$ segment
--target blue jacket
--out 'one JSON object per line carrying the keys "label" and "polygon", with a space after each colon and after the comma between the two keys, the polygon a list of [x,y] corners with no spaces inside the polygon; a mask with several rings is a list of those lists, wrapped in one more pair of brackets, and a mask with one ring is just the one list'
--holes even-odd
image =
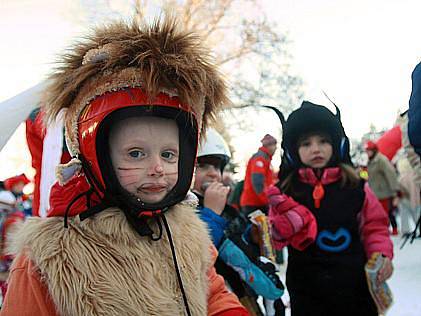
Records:
{"label": "blue jacket", "polygon": [[207,224],[211,234],[212,240],[216,248],[220,248],[219,247],[224,237],[224,232],[229,222],[214,212],[210,209],[206,207],[199,207],[199,214],[201,219]]}
{"label": "blue jacket", "polygon": [[412,89],[410,98],[409,102],[408,121],[408,132],[409,140],[415,151],[421,158],[421,63],[419,63],[413,71],[412,76]]}

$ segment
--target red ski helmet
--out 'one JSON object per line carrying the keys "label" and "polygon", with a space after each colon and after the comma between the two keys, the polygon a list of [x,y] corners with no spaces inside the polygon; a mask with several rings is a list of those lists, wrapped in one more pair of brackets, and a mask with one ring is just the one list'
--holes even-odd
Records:
{"label": "red ski helmet", "polygon": [[[158,94],[152,102],[141,88],[125,88],[125,89],[107,93],[97,98],[88,105],[78,119],[78,132],[79,152],[78,157],[84,164],[85,173],[91,171],[90,179],[101,194],[109,194],[114,198],[120,198],[122,202],[132,198],[131,203],[138,204],[138,208],[143,211],[162,209],[181,201],[187,194],[192,178],[199,137],[198,124],[195,113],[176,96],[172,97],[164,93]],[[179,131],[180,146],[179,173],[177,182],[173,190],[160,203],[149,205],[127,194],[122,194],[124,190],[117,180],[109,154],[109,133],[112,125],[121,120],[136,116],[150,116],[168,118],[176,121]]]}

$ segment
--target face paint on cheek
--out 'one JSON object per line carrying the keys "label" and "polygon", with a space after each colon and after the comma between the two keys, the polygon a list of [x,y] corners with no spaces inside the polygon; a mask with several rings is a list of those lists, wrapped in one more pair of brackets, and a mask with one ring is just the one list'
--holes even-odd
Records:
{"label": "face paint on cheek", "polygon": [[135,170],[143,170],[147,168],[127,168],[119,167],[116,169],[124,171]]}
{"label": "face paint on cheek", "polygon": [[174,175],[178,174],[178,163],[173,163],[175,164],[171,164],[165,165],[163,166],[164,174],[169,175]]}
{"label": "face paint on cheek", "polygon": [[121,185],[125,188],[128,189],[127,187],[131,185],[133,185],[139,182],[140,180],[140,175],[138,171],[138,168],[122,168],[118,167],[117,170],[117,176]]}

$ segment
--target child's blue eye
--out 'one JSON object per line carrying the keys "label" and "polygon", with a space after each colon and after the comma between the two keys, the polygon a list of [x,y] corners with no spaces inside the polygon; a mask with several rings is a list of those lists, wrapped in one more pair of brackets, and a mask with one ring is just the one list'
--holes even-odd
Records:
{"label": "child's blue eye", "polygon": [[132,158],[139,158],[144,155],[141,151],[137,150],[132,150],[134,151],[130,151],[129,154]]}
{"label": "child's blue eye", "polygon": [[161,153],[161,157],[163,157],[165,159],[171,160],[175,158],[176,157],[175,153],[174,153],[170,151],[166,151]]}

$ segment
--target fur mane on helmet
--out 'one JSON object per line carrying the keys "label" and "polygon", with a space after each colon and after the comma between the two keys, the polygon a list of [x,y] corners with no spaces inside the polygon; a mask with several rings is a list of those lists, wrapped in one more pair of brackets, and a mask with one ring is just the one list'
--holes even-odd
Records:
{"label": "fur mane on helmet", "polygon": [[[223,105],[229,103],[225,81],[213,63],[208,50],[201,43],[201,38],[191,32],[181,30],[175,18],[156,19],[151,25],[140,25],[134,21],[129,24],[122,22],[115,22],[107,26],[97,29],[89,36],[77,44],[63,56],[55,71],[50,77],[51,84],[47,88],[44,102],[47,122],[53,120],[62,108],[68,108],[68,113],[76,113],[81,98],[80,94],[93,95],[96,83],[104,77],[113,78],[113,73],[118,74],[121,83],[126,79],[124,73],[134,73],[142,83],[142,88],[150,96],[151,100],[161,91],[174,91],[183,103],[189,105],[194,112],[199,114],[198,120],[202,121],[202,131],[206,126],[209,120],[214,118],[216,112]],[[133,71],[125,72],[126,68]]]}

